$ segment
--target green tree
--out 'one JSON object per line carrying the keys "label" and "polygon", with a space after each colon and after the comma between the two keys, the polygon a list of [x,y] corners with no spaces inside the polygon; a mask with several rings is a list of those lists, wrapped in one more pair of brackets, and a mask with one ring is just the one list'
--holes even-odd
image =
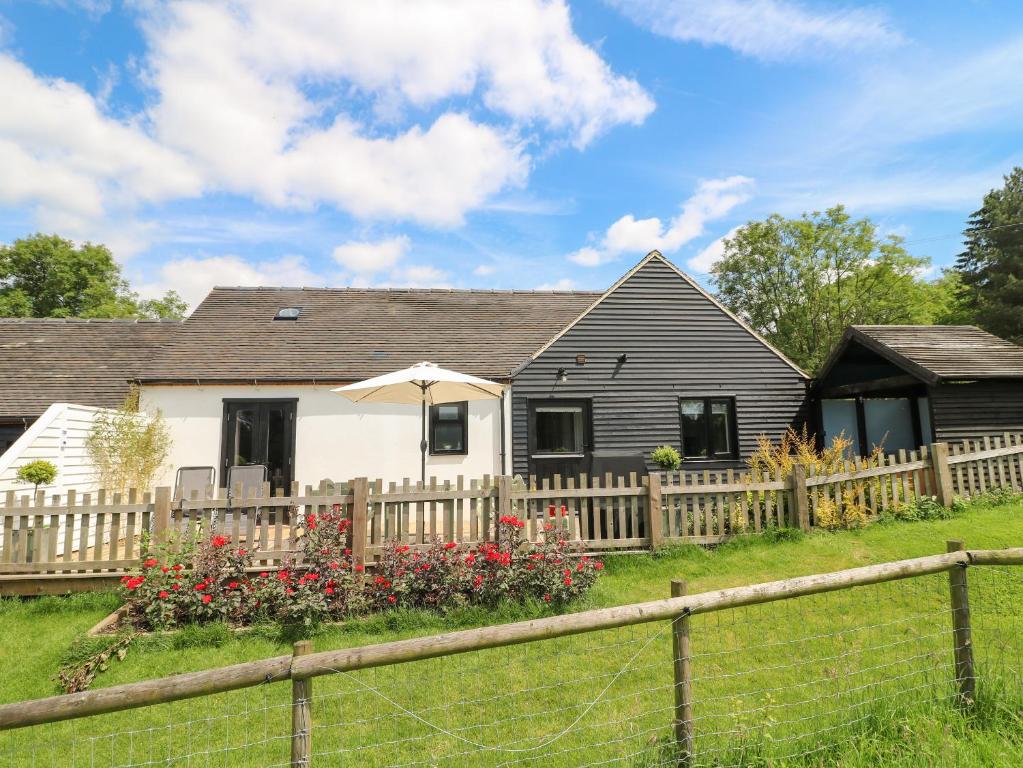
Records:
{"label": "green tree", "polygon": [[776,214],[765,220],[748,223],[725,241],[724,255],[712,270],[720,299],[797,364],[811,372],[816,371],[849,324],[932,323],[943,305],[940,289],[918,277],[930,260],[909,255],[896,235],[882,238],[869,218],[853,220],[840,205],[821,213],[815,212],[791,220]]}
{"label": "green tree", "polygon": [[138,314],[142,317],[153,319],[169,318],[180,319],[184,317],[187,311],[187,304],[176,291],[170,290],[161,298],[140,301],[138,305]]}
{"label": "green tree", "polygon": [[19,468],[16,474],[16,479],[21,482],[33,484],[37,493],[40,485],[49,485],[53,483],[58,474],[58,469],[53,463],[45,460],[35,460],[24,465]]}
{"label": "green tree", "polygon": [[974,314],[977,324],[994,334],[1023,345],[1023,168],[1015,167],[1004,179],[1003,188],[991,190],[984,198],[982,207],[971,216],[965,233],[966,249],[958,258],[956,266],[961,275],[963,287],[962,297],[965,304]]}
{"label": "green tree", "polygon": [[185,305],[173,291],[160,299],[140,303],[121,275],[121,270],[108,248],[102,245],[87,243],[77,246],[70,241],[55,235],[36,234],[7,245],[0,245],[0,316],[17,317],[79,317],[88,318],[183,317]]}

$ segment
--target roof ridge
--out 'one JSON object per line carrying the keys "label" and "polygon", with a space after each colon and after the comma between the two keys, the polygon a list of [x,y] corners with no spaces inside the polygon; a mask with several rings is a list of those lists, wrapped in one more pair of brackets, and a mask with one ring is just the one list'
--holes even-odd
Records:
{"label": "roof ridge", "polygon": [[0,317],[0,323],[19,324],[141,324],[181,324],[183,320],[171,318],[46,318],[24,317]]}
{"label": "roof ridge", "polygon": [[268,292],[285,291],[315,291],[341,293],[346,292],[385,293],[435,293],[510,294],[543,295],[599,295],[603,292],[597,289],[589,290],[577,289],[569,290],[547,289],[505,289],[483,288],[419,288],[415,287],[395,288],[343,286],[339,287],[291,286],[239,286],[217,285],[210,290],[239,291],[264,291]]}

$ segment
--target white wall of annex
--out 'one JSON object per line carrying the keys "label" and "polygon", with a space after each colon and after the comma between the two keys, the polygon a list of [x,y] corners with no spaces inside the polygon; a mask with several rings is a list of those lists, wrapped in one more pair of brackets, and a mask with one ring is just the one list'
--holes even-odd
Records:
{"label": "white wall of annex", "polygon": [[[221,483],[221,433],[224,399],[296,399],[295,477],[303,486],[327,479],[341,481],[360,476],[400,482],[405,476],[415,481],[420,477],[420,442],[421,416],[419,406],[380,404],[356,404],[331,391],[331,386],[299,385],[200,385],[142,386],[140,404],[147,413],[162,412],[173,440],[167,467],[157,485],[172,485],[178,466],[216,466],[217,482]],[[468,402],[468,451],[467,455],[427,456],[427,478],[434,476],[441,481],[463,475],[466,479],[501,474],[499,400]],[[506,435],[510,446],[510,407],[506,407]],[[506,465],[512,467],[510,453]]]}

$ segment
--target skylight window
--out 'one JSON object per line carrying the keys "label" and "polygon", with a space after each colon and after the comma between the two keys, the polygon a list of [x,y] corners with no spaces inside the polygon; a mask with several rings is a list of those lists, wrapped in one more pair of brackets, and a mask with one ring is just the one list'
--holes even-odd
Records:
{"label": "skylight window", "polygon": [[283,307],[278,310],[274,317],[274,320],[290,320],[292,321],[297,320],[301,312],[301,307]]}

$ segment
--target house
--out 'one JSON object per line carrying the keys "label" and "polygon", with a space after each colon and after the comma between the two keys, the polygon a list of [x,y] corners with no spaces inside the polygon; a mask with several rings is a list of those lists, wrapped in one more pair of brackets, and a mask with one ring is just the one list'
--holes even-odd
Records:
{"label": "house", "polygon": [[94,417],[101,409],[120,406],[129,392],[129,380],[136,379],[181,323],[175,321],[32,319],[0,319],[0,492],[25,489],[13,479],[21,464],[41,457],[58,465],[58,483],[47,492],[63,493],[69,489],[92,490],[96,479],[85,459],[84,441]]}
{"label": "house", "polygon": [[790,425],[806,419],[808,377],[655,250],[605,292],[266,288],[215,288],[138,378],[143,409],[162,413],[174,439],[170,466],[213,465],[220,484],[228,467],[246,463],[266,464],[275,487],[365,475],[398,481],[419,475],[420,408],[408,405],[354,404],[329,390],[335,387],[425,361],[506,384],[502,399],[437,406],[429,412],[429,474],[444,479],[513,473],[547,475],[588,471],[598,455],[632,456],[641,467],[660,443],[681,447],[691,467],[739,467],[761,433],[777,438]]}
{"label": "house", "polygon": [[854,450],[864,455],[882,443],[887,454],[937,441],[952,443],[1023,431],[1023,348],[972,326],[850,326],[822,368],[812,388],[822,442],[828,442],[840,432],[854,438]]}

